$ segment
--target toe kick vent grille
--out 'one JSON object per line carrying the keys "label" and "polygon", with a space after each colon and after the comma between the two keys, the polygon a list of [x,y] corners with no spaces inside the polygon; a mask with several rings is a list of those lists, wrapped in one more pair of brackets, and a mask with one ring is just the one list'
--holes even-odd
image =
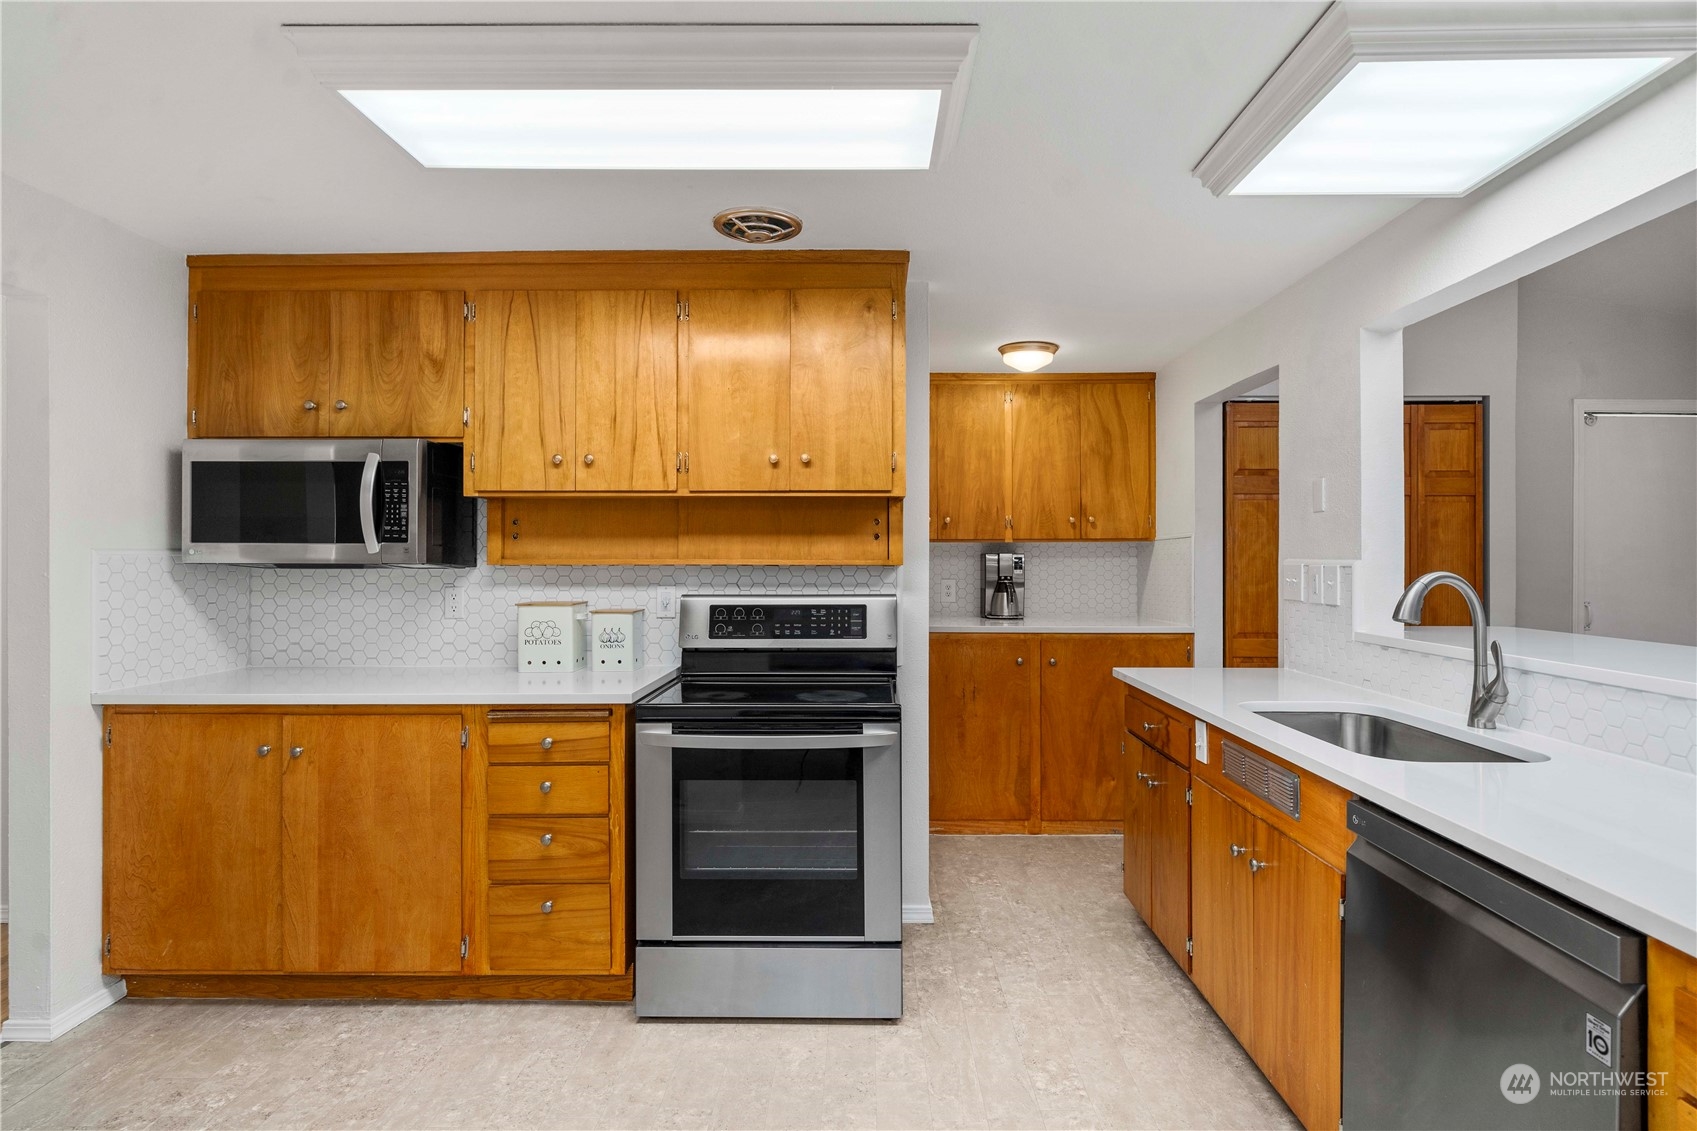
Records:
{"label": "toe kick vent grille", "polygon": [[1295,819],[1300,819],[1300,779],[1296,773],[1228,740],[1222,740],[1222,767],[1225,776]]}

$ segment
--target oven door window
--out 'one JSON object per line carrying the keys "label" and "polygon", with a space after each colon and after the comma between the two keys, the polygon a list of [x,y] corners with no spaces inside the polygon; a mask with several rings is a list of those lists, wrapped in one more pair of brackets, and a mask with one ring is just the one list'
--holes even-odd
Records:
{"label": "oven door window", "polygon": [[800,936],[859,937],[865,934],[862,751],[799,747],[777,750],[710,750],[678,748],[673,751],[674,854],[673,929],[675,936],[795,937]]}

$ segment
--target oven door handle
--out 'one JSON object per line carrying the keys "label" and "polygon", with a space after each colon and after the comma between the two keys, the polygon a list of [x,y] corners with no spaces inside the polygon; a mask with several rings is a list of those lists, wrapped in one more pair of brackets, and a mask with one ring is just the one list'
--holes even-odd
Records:
{"label": "oven door handle", "polygon": [[375,488],[381,457],[377,451],[367,452],[364,462],[359,491],[359,515],[364,544],[368,554],[377,555],[380,551],[375,513]]}
{"label": "oven door handle", "polygon": [[898,741],[899,731],[891,729],[870,729],[862,734],[802,735],[787,734],[703,735],[672,733],[670,724],[637,727],[639,744],[668,748],[772,750],[776,749],[873,748],[893,745]]}

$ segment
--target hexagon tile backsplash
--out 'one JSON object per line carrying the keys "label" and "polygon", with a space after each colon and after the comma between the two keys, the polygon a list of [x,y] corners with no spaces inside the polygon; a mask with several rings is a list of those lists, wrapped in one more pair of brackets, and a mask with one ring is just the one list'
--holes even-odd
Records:
{"label": "hexagon tile backsplash", "polygon": [[247,666],[246,635],[250,610],[250,569],[236,566],[183,565],[174,551],[97,552],[94,556],[94,689],[105,690],[203,674]]}
{"label": "hexagon tile backsplash", "polygon": [[[1697,702],[1633,689],[1509,668],[1509,700],[1498,723],[1687,772],[1697,770]],[[1352,571],[1346,566],[1340,571],[1341,601],[1336,607],[1281,601],[1282,663],[1287,667],[1437,707],[1461,710],[1471,693],[1472,662],[1354,641],[1351,619]]]}

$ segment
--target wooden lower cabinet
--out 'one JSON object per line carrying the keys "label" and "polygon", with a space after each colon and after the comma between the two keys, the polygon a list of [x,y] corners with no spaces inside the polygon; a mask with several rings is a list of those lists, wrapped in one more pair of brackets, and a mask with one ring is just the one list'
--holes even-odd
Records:
{"label": "wooden lower cabinet", "polygon": [[1191,889],[1192,949],[1190,973],[1195,984],[1240,1041],[1249,1047],[1254,960],[1248,935],[1252,919],[1250,878],[1247,867],[1248,853],[1253,835],[1253,817],[1205,783],[1193,779]]}
{"label": "wooden lower cabinet", "polygon": [[1128,898],[1148,926],[1183,969],[1191,969],[1186,947],[1190,936],[1190,849],[1191,827],[1189,804],[1190,770],[1127,733],[1124,743],[1124,883]]}
{"label": "wooden lower cabinet", "polygon": [[944,833],[1092,833],[1120,831],[1123,821],[1120,773],[1123,687],[1111,674],[1115,666],[1189,666],[1193,639],[1189,634],[1013,634],[989,633],[936,633],[931,636],[930,719],[931,818],[933,831]]}
{"label": "wooden lower cabinet", "polygon": [[1655,1084],[1648,1102],[1648,1116],[1650,1131],[1690,1131],[1697,1128],[1697,958],[1652,939],[1648,945],[1648,1069]]}

